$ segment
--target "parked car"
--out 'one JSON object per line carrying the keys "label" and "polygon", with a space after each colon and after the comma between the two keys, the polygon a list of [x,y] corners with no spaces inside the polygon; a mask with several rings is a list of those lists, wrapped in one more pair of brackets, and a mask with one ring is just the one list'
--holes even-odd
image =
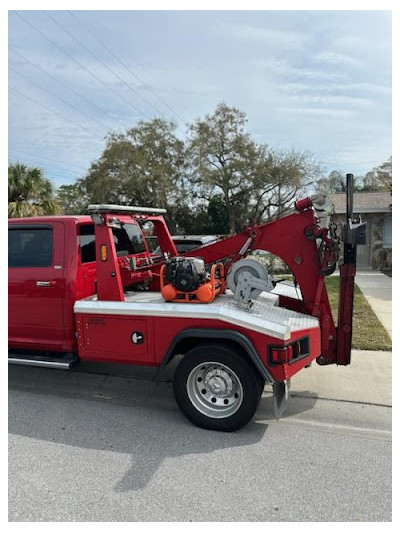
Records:
{"label": "parked car", "polygon": [[[213,235],[186,235],[182,236],[171,236],[175,244],[178,254],[181,254],[204,245],[209,244],[218,240],[218,237]],[[152,252],[151,250],[152,255],[157,255],[161,254],[161,250],[158,245]],[[146,239],[150,248],[149,242],[153,244],[155,237],[151,237]]]}
{"label": "parked car", "polygon": [[184,236],[173,236],[173,240],[176,246],[178,253],[183,253],[195,248],[214,242],[219,238],[213,235],[186,235]]}

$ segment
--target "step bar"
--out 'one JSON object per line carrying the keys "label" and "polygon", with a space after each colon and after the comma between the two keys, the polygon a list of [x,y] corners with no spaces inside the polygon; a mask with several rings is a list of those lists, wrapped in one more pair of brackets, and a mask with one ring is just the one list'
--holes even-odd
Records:
{"label": "step bar", "polygon": [[44,367],[49,368],[64,370],[68,370],[78,362],[78,359],[74,356],[69,356],[55,357],[35,355],[25,354],[19,354],[9,353],[8,362],[10,364],[26,366]]}

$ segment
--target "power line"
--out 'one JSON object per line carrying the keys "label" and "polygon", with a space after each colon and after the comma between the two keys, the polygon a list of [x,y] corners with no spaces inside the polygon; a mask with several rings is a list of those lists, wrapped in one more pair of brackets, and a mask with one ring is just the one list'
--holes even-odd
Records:
{"label": "power line", "polygon": [[[115,73],[100,59],[89,49],[77,38],[73,35],[66,29],[52,16],[48,12],[44,12],[48,18],[56,24],[69,36],[74,40],[81,46],[90,54],[113,75],[115,76],[130,89],[130,87],[119,75]],[[134,110],[139,113],[144,115],[147,119],[151,117],[146,113],[141,111],[122,96],[120,95],[121,98]]]}
{"label": "power line", "polygon": [[81,110],[72,104],[69,103],[63,99],[59,97],[50,91],[39,84],[33,81],[13,68],[13,67],[9,66],[8,68],[15,73],[29,82],[52,96],[59,101],[75,110],[79,113],[87,117],[95,122],[108,131],[108,126],[103,123],[92,117],[84,111]]}
{"label": "power line", "polygon": [[[44,170],[45,174],[53,174],[59,177],[70,180],[77,180],[78,176],[77,175],[65,173],[64,171],[51,167],[50,170],[45,170],[43,165],[42,165],[36,161],[32,160],[28,160],[28,164],[25,159],[23,164],[27,164],[27,165],[32,166],[38,167]],[[9,164],[17,163],[21,163],[21,159],[18,158],[10,154],[9,159]]]}
{"label": "power line", "polygon": [[[25,157],[22,159],[28,160],[36,165],[40,167],[44,167],[46,166],[51,169],[58,172],[62,172],[63,174],[68,175],[71,177],[75,177],[79,174],[81,173],[81,172],[70,170],[67,169],[56,165],[51,164],[53,163],[48,163],[45,165],[38,161],[37,157],[35,155],[33,158],[29,157],[29,158]],[[15,152],[11,148],[9,151],[9,157],[16,160],[21,160],[21,157],[11,153],[11,152]]]}
{"label": "power line", "polygon": [[117,96],[125,101],[126,100],[122,97],[113,89],[99,78],[88,68],[61,47],[54,41],[51,39],[43,32],[28,20],[22,15],[16,11],[13,12],[30,26],[45,38],[49,42],[60,50],[74,61],[80,67],[86,71],[95,79],[113,93]]}
{"label": "power line", "polygon": [[69,122],[95,136],[98,137],[98,133],[95,133],[78,123],[72,120],[65,117],[59,113],[37,101],[26,95],[17,89],[17,88],[9,86],[9,89],[13,90],[21,96],[42,107],[48,111],[55,114],[64,120]]}
{"label": "power line", "polygon": [[62,86],[67,89],[87,103],[95,108],[102,113],[110,117],[114,122],[115,120],[126,129],[126,126],[118,119],[114,117],[105,110],[96,105],[94,102],[87,99],[72,88],[59,80],[54,76],[50,74],[43,69],[38,65],[36,65],[22,54],[13,48],[14,47],[9,46],[9,50],[13,53],[20,57],[25,61],[33,66],[33,67],[52,79]]}
{"label": "power line", "polygon": [[54,161],[58,163],[64,163],[70,166],[74,166],[75,167],[81,171],[86,171],[87,169],[82,168],[84,167],[79,167],[79,166],[62,160],[53,158],[39,154],[34,154],[31,152],[29,152],[12,148],[8,149],[10,151],[36,157],[43,159],[47,159],[51,161]]}
{"label": "power line", "polygon": [[[100,43],[106,51],[110,54],[127,70],[135,77],[137,81],[143,85],[147,84],[121,59],[102,41],[95,35],[93,31],[76,16],[72,11],[68,10],[71,16],[75,18],[93,37],[96,41]],[[185,124],[185,120],[179,116],[179,114],[166,102],[153,90],[149,89],[150,92],[164,105],[182,122]],[[148,103],[149,102],[140,95],[139,96],[143,99]]]}
{"label": "power line", "polygon": [[[83,22],[70,11],[68,11],[71,16],[84,28],[91,34],[94,39],[102,45],[104,49],[118,61],[123,67],[123,68],[127,69],[126,65],[113,53],[113,51],[108,48]],[[157,114],[163,115],[162,111],[157,108],[143,96],[130,85],[128,83],[124,82],[128,87],[131,90],[149,106],[156,111]]]}

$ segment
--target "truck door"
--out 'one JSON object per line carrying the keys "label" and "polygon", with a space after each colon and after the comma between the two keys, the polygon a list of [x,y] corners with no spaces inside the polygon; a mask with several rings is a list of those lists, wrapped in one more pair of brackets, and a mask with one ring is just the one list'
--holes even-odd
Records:
{"label": "truck door", "polygon": [[50,350],[62,349],[65,334],[64,329],[64,302],[65,292],[64,269],[64,226],[62,222],[32,224],[9,224],[9,334],[10,344],[15,347]]}

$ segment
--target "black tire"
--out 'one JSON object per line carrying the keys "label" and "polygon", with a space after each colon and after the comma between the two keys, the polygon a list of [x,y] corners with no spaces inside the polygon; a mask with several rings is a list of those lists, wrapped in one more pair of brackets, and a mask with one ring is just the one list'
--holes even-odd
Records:
{"label": "black tire", "polygon": [[261,399],[261,396],[264,391],[265,386],[266,382],[264,378],[262,377],[260,373],[256,371],[257,375],[257,377],[259,385],[259,394]]}
{"label": "black tire", "polygon": [[180,362],[176,369],[173,383],[176,402],[183,413],[193,424],[205,429],[230,432],[238,430],[247,424],[253,417],[259,404],[261,383],[256,371],[245,357],[230,347],[215,343],[207,343],[191,349]]}

